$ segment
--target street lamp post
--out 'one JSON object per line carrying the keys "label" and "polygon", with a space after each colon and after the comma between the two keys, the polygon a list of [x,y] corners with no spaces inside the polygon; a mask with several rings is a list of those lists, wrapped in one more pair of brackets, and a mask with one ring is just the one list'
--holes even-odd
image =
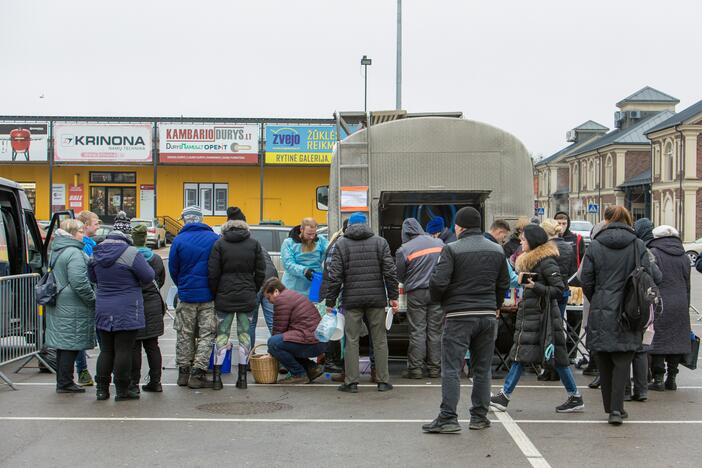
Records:
{"label": "street lamp post", "polygon": [[372,60],[365,55],[364,55],[361,60],[361,65],[364,66],[364,112],[367,112],[367,70],[368,66],[372,64]]}

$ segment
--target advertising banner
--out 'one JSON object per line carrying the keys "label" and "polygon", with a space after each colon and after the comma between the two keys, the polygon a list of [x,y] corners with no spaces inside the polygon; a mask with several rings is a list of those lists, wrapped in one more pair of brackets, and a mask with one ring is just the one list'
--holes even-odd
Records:
{"label": "advertising banner", "polygon": [[80,185],[70,185],[69,187],[68,196],[69,200],[68,204],[68,208],[73,210],[77,213],[83,210],[83,200],[84,196],[83,185],[79,184]]}
{"label": "advertising banner", "polygon": [[66,209],[66,184],[52,184],[52,211],[62,211]]}
{"label": "advertising banner", "polygon": [[[336,139],[336,125],[304,126],[286,126],[266,125],[265,164],[295,165],[330,165]],[[342,137],[346,137],[345,132]]]}
{"label": "advertising banner", "polygon": [[120,163],[146,163],[152,161],[152,125],[147,123],[143,124],[87,124],[55,123],[54,128],[54,160],[58,162],[97,162]]}
{"label": "advertising banner", "polygon": [[48,123],[4,122],[0,122],[0,162],[47,162],[48,137]]}
{"label": "advertising banner", "polygon": [[259,128],[257,124],[211,124],[203,123],[191,124],[159,123],[159,155],[161,163],[238,164],[257,164],[259,148]]}

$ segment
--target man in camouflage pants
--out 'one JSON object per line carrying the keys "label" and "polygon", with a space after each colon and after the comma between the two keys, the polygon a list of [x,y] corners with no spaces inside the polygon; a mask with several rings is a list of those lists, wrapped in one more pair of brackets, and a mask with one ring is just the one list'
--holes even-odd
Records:
{"label": "man in camouflage pants", "polygon": [[179,370],[178,385],[193,388],[212,388],[212,382],[207,380],[207,371],[210,354],[212,350],[217,324],[212,294],[208,282],[208,261],[212,247],[219,238],[208,225],[202,223],[202,213],[199,207],[188,207],[182,211],[184,226],[174,240],[169,253],[169,269],[171,277],[178,290],[179,303],[177,307],[174,327],[177,331],[176,350],[176,360]]}

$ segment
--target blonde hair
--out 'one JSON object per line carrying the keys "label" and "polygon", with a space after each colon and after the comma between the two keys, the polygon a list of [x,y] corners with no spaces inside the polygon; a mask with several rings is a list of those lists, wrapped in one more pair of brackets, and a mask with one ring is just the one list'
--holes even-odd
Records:
{"label": "blonde hair", "polygon": [[515,230],[516,228],[516,233],[521,234],[526,226],[530,224],[531,220],[527,217],[519,217],[516,223]]}
{"label": "blonde hair", "polygon": [[60,225],[61,229],[65,231],[72,236],[76,234],[79,230],[83,228],[84,224],[80,220],[76,219],[67,219],[62,221]]}
{"label": "blonde hair", "polygon": [[99,218],[94,212],[86,210],[82,210],[77,216],[77,219],[83,223],[84,224],[88,224],[92,221],[91,220],[95,219],[99,220]]}
{"label": "blonde hair", "polygon": [[301,229],[307,227],[314,227],[314,228],[318,227],[318,224],[314,218],[308,217],[309,218],[304,218],[301,222]]}
{"label": "blonde hair", "polygon": [[549,237],[550,238],[554,238],[559,236],[562,234],[563,230],[562,226],[555,220],[550,218],[546,218],[541,224],[541,226]]}
{"label": "blonde hair", "polygon": [[302,252],[305,253],[313,252],[316,248],[316,242],[313,240],[306,240],[302,235],[302,233],[306,227],[318,228],[318,224],[314,218],[309,217],[302,219],[300,229],[301,229],[302,247]]}

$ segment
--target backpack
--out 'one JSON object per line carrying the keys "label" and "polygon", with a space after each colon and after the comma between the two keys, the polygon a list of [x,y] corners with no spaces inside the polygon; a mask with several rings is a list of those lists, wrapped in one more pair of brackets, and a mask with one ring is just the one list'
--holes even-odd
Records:
{"label": "backpack", "polygon": [[38,304],[45,306],[56,306],[56,299],[60,293],[67,285],[66,285],[59,289],[57,283],[53,270],[53,266],[60,257],[63,251],[55,258],[53,265],[50,263],[47,271],[40,279],[35,287],[35,296]]}
{"label": "backpack", "polygon": [[640,249],[637,241],[635,244],[635,258],[636,264],[634,269],[627,278],[624,287],[623,301],[621,306],[620,317],[620,324],[626,329],[643,333],[654,321],[655,317],[661,312],[662,302],[660,292],[652,277],[640,264]]}

